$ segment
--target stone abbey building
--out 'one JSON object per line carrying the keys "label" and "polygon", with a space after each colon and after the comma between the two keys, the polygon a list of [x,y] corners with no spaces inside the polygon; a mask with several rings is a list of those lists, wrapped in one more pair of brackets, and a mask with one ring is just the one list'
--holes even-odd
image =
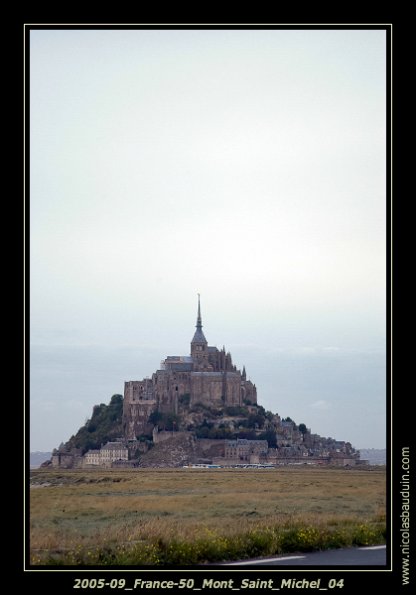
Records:
{"label": "stone abbey building", "polygon": [[151,434],[154,425],[148,421],[150,416],[154,411],[177,414],[184,404],[188,409],[199,403],[213,408],[257,404],[257,394],[255,385],[246,378],[245,368],[240,372],[232,362],[231,354],[209,345],[202,330],[200,299],[198,294],[198,308],[196,330],[192,339],[190,355],[180,356],[168,356],[162,363],[160,369],[153,373],[152,377],[141,380],[125,381],[123,415],[123,427],[125,437],[131,440],[142,434]]}

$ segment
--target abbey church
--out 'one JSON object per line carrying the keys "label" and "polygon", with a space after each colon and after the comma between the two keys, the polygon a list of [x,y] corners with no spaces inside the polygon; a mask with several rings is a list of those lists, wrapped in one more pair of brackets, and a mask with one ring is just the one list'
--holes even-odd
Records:
{"label": "abbey church", "polygon": [[181,405],[186,404],[187,408],[200,404],[215,408],[257,404],[256,386],[246,378],[245,368],[241,371],[233,365],[230,353],[213,346],[209,346],[202,329],[200,298],[198,294],[198,307],[196,329],[190,345],[190,355],[178,356],[168,356],[161,364],[161,368],[153,373],[152,377],[141,380],[125,381],[123,415],[123,425],[125,437],[133,440],[139,435],[151,433],[153,426],[149,419],[153,412],[170,413],[178,414]]}

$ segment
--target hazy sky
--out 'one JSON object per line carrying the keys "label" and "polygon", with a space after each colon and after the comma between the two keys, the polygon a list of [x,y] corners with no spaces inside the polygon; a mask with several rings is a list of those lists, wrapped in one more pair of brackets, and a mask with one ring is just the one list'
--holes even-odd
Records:
{"label": "hazy sky", "polygon": [[35,30],[30,33],[31,238],[31,450],[50,450],[69,438],[91,414],[92,406],[123,392],[124,381],[150,376],[168,354],[188,354],[196,318],[197,292],[201,293],[204,332],[210,344],[229,349],[238,368],[244,366],[257,387],[259,403],[323,435],[351,441],[355,447],[385,447],[385,207],[385,31],[201,30],[151,31]]}

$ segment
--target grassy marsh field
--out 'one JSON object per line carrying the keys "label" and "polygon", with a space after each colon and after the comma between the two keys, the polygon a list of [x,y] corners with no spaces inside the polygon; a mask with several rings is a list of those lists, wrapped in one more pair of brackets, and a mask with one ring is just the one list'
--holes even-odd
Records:
{"label": "grassy marsh field", "polygon": [[41,565],[190,565],[299,551],[384,543],[386,532],[385,506],[386,480],[384,468],[361,469],[301,468],[288,467],[271,470],[263,469],[147,469],[125,470],[32,470],[30,477],[30,564]]}

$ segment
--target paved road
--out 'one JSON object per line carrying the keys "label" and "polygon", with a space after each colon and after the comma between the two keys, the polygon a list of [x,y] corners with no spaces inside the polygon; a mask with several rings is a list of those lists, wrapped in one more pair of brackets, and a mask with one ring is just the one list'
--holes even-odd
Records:
{"label": "paved road", "polygon": [[264,566],[312,566],[316,567],[323,566],[384,566],[386,565],[386,545],[378,546],[329,550],[316,552],[291,554],[271,558],[267,558],[229,563],[228,566],[248,566],[257,565]]}

